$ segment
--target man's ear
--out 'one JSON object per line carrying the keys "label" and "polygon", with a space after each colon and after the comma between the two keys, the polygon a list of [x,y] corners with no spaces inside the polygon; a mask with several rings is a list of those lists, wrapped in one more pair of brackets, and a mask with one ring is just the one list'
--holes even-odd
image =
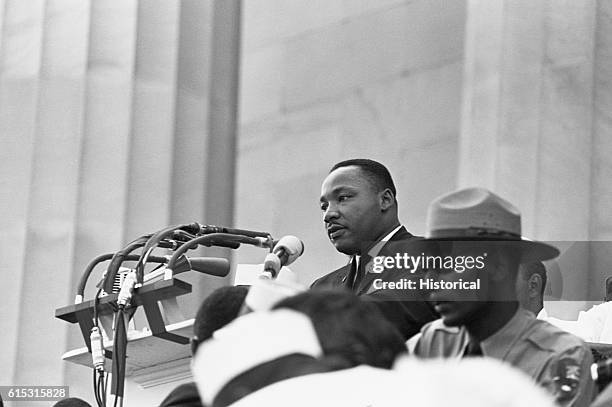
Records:
{"label": "man's ear", "polygon": [[535,273],[530,276],[530,277],[528,281],[528,289],[529,297],[533,298],[535,297],[539,297],[541,292],[542,279],[540,275]]}
{"label": "man's ear", "polygon": [[395,197],[392,191],[388,188],[385,188],[380,194],[380,205],[382,212],[386,211],[390,208],[395,204]]}

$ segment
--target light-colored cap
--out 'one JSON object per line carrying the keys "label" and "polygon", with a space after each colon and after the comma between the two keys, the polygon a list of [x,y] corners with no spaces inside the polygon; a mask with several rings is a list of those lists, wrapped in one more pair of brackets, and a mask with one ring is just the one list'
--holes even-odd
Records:
{"label": "light-colored cap", "polygon": [[199,347],[192,362],[192,372],[201,397],[206,405],[212,405],[216,396],[231,379],[259,365],[287,355],[296,354],[307,355],[318,359],[322,354],[322,349],[314,328],[309,318],[304,314],[288,309],[256,312],[241,316],[225,327],[220,329],[214,333],[213,338],[203,342]]}

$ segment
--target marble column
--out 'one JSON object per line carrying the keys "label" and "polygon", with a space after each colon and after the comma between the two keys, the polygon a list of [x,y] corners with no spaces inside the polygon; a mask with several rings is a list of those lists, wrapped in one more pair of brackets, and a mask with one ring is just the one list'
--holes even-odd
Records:
{"label": "marble column", "polygon": [[[606,242],[612,241],[612,219],[610,215],[612,211],[612,112],[612,2],[604,0],[598,0],[597,5],[595,40],[595,62],[593,76],[594,85],[593,90],[592,157],[592,168],[590,214],[590,240]],[[592,279],[589,288],[591,292],[601,293],[601,286],[600,281],[612,274],[612,257],[609,243],[596,243],[593,247],[593,256],[592,267],[596,272]]]}
{"label": "marble column", "polygon": [[[609,220],[603,220],[604,208],[610,207],[605,192],[611,190],[603,175],[610,172],[610,141],[604,135],[610,124],[609,116],[610,86],[609,72],[610,60],[610,6],[604,1],[598,2],[562,0],[471,0],[468,4],[468,14],[466,31],[462,118],[458,183],[460,187],[479,186],[490,188],[519,207],[523,217],[523,232],[530,238],[561,241],[585,241],[610,235]],[[603,297],[601,273],[592,265],[598,259],[589,245],[573,245],[570,263],[551,275],[553,294],[576,303],[563,309],[569,317],[576,308],[587,306],[585,301]],[[561,243],[562,250],[570,246],[566,243]]]}
{"label": "marble column", "polygon": [[[61,361],[62,353],[84,345],[78,327],[54,318],[54,310],[74,302],[76,285],[87,263],[99,254],[116,251],[135,238],[170,224],[197,221],[232,225],[233,213],[234,167],[233,151],[236,115],[240,1],[84,0],[0,0],[0,237],[0,274],[3,305],[0,309],[0,366],[0,385],[70,385],[70,394],[94,404],[90,369]],[[224,281],[193,274],[184,278],[194,285],[194,292],[184,304],[185,318],[193,317],[204,295]],[[138,386],[131,387],[130,406],[155,406],[176,382],[142,395]],[[95,268],[84,295],[91,300],[103,266]],[[215,199],[209,198],[220,184],[223,192]],[[188,362],[181,369],[188,372]]]}

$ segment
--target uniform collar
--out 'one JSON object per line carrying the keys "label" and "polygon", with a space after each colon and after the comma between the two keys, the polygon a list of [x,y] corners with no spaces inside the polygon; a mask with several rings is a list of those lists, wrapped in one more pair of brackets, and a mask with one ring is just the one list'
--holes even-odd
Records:
{"label": "uniform collar", "polygon": [[518,307],[517,311],[509,321],[498,331],[484,340],[480,342],[481,348],[485,356],[493,357],[502,360],[504,360],[509,351],[514,345],[516,341],[520,339],[522,332],[524,332],[528,325],[535,320],[535,316],[529,311]]}
{"label": "uniform collar", "polygon": [[542,308],[538,314],[536,318],[541,320],[545,320],[549,317],[548,316],[547,312],[545,308]]}

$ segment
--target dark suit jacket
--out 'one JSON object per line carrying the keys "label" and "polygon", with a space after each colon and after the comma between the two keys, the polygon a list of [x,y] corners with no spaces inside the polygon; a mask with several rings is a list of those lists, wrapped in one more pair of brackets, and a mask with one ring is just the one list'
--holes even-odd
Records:
{"label": "dark suit jacket", "polygon": [[[424,324],[438,318],[434,310],[425,300],[425,293],[419,290],[376,290],[373,286],[374,280],[379,278],[385,281],[399,281],[402,277],[417,281],[422,275],[409,273],[404,270],[386,269],[382,274],[366,273],[358,287],[353,291],[367,300],[373,300],[382,312],[398,329],[406,340],[417,333]],[[378,256],[390,256],[395,257],[397,253],[410,252],[409,245],[420,238],[412,235],[402,226],[381,249]],[[328,288],[337,288],[351,290],[351,284],[348,277],[351,265],[350,263],[314,281],[310,287],[314,289]]]}

